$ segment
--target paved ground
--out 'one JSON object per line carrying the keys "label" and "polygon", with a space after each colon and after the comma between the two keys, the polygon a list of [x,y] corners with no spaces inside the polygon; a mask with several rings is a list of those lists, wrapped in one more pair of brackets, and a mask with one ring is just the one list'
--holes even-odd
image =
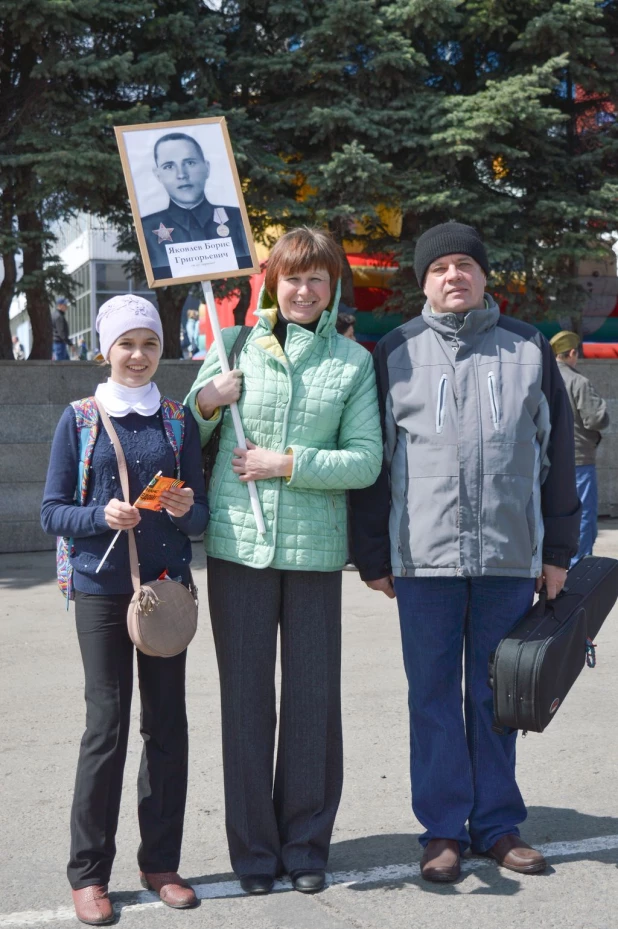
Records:
{"label": "paved ground", "polygon": [[[230,870],[224,836],[217,675],[205,604],[198,636],[190,650],[188,693],[191,733],[191,772],[182,871],[195,884],[202,901],[199,910],[173,912],[139,889],[134,858],[138,840],[134,795],[140,740],[137,723],[132,729],[115,868],[111,888],[120,924],[130,929],[173,927],[216,929],[390,929],[418,925],[451,929],[615,929],[618,924],[618,812],[616,808],[618,608],[598,636],[598,667],[584,672],[549,731],[519,741],[519,779],[530,810],[524,837],[544,846],[552,865],[544,876],[520,877],[480,858],[470,858],[460,883],[438,887],[419,880],[418,825],[411,815],[408,770],[406,695],[395,609],[386,599],[365,589],[354,572],[344,574],[344,691],[346,783],[331,854],[332,885],[322,894],[306,898],[280,883],[278,892],[266,898],[244,898]],[[65,869],[68,843],[67,826],[75,764],[84,716],[81,669],[73,626],[54,587],[52,554],[0,555],[0,699],[2,707],[0,837],[0,928],[50,925],[54,929],[75,927]],[[618,520],[603,525],[597,553],[618,555]],[[204,557],[196,545],[197,583],[205,590]]]}

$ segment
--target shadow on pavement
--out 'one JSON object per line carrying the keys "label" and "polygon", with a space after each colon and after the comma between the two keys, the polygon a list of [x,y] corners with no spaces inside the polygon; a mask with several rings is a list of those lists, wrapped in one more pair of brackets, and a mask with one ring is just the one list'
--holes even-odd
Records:
{"label": "shadow on pavement", "polygon": [[521,828],[522,834],[526,840],[533,844],[543,844],[552,842],[575,842],[590,838],[614,835],[618,835],[618,818],[609,816],[596,816],[580,812],[570,808],[559,808],[539,806],[529,806],[528,811],[528,818]]}
{"label": "shadow on pavement", "polygon": [[[521,828],[523,838],[535,846],[553,843],[578,843],[585,840],[618,835],[618,817],[598,816],[582,813],[574,809],[533,806],[528,809],[528,818]],[[422,851],[416,834],[384,834],[364,837],[335,843],[332,847],[328,871],[367,871],[375,868],[419,863]],[[487,863],[486,867],[473,868],[463,872],[459,884],[473,874],[484,883],[470,892],[476,894],[514,895],[520,891],[523,882],[551,877],[562,862],[579,861],[596,861],[608,864],[618,864],[618,847],[613,848],[552,855],[547,870],[541,875],[526,876],[507,872],[480,856],[467,856],[471,862]],[[350,890],[361,892],[379,887],[396,890],[406,884],[412,884],[429,893],[447,894],[458,892],[452,884],[431,884],[417,875],[399,879],[386,879],[349,885]]]}
{"label": "shadow on pavement", "polygon": [[[485,856],[467,854],[464,858],[461,878],[454,885],[425,882],[418,873],[400,877],[385,877],[369,881],[366,872],[376,868],[418,866],[422,851],[415,834],[398,834],[365,836],[333,844],[328,867],[330,873],[344,872],[347,891],[362,892],[378,889],[398,891],[411,884],[425,893],[444,896],[465,892],[476,895],[515,896],[530,882],[548,879],[559,870],[562,863],[594,861],[615,866],[618,862],[618,838],[615,847],[584,850],[578,849],[574,854],[556,849],[556,855],[551,855],[546,872],[539,875],[520,875],[500,868]],[[523,830],[527,840],[536,845],[561,843],[577,845],[588,840],[618,836],[618,818],[585,814],[569,808],[530,807],[528,820]],[[238,884],[238,893],[230,892],[229,883],[238,880],[232,872],[192,875],[187,878],[193,886],[224,885],[211,887],[211,892],[200,896],[224,897],[245,896]],[[155,894],[137,890],[110,893],[117,912],[125,907],[156,902]],[[469,891],[459,886],[472,879],[476,882]],[[292,890],[288,884],[275,890]]]}
{"label": "shadow on pavement", "polygon": [[[49,551],[6,554],[0,554],[0,590],[24,590],[56,582],[56,556],[55,551]],[[194,571],[204,570],[206,564],[206,559],[203,543],[195,540],[192,545],[192,567]]]}
{"label": "shadow on pavement", "polygon": [[6,554],[0,555],[0,590],[24,590],[49,583],[55,581],[56,575],[55,551]]}

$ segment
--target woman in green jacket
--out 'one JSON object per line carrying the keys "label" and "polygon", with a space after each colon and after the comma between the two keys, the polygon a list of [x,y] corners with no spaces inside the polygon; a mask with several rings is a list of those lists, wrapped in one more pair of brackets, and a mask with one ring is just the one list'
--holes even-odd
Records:
{"label": "woman in green jacket", "polygon": [[[372,358],[365,349],[335,332],[342,262],[339,246],[324,232],[301,227],[283,236],[271,251],[256,324],[243,348],[234,371],[224,375],[212,348],[186,401],[195,416],[204,446],[223,416],[219,449],[209,489],[210,521],[206,536],[209,602],[220,674],[227,834],[232,865],[247,893],[269,893],[277,875],[288,872],[296,889],[308,893],[323,889],[331,834],[341,794],[343,772],[340,693],[341,615],[341,572],[347,553],[346,490],[372,485],[381,469],[382,443]],[[278,746],[273,786],[276,720],[275,672],[278,629],[280,629],[282,674]],[[222,415],[232,401],[238,401],[247,439],[247,450],[238,449],[230,415]],[[245,484],[256,480],[266,527],[265,537],[258,533]],[[239,329],[224,330],[225,350],[230,351]]]}

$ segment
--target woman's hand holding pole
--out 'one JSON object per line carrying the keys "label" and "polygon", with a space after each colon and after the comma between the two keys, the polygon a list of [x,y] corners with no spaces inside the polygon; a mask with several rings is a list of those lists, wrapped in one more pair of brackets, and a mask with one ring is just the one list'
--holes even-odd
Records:
{"label": "woman's hand holding pole", "polygon": [[[217,313],[211,281],[203,281],[202,286],[222,373],[229,375],[230,371]],[[266,531],[255,481],[247,481],[251,505],[259,534],[264,536]],[[231,402],[230,408],[238,445],[242,450],[247,448],[244,432],[237,404],[236,402]]]}

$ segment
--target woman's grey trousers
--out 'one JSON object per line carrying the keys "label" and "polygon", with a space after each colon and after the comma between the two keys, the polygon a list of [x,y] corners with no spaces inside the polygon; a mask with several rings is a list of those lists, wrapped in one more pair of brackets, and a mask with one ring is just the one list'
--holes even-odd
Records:
{"label": "woman's grey trousers", "polygon": [[[326,868],[332,830],[342,791],[343,769],[340,688],[341,644],[341,572],[258,569],[208,557],[208,588],[210,609],[220,675],[223,754],[227,834],[232,867],[239,876],[282,873],[300,869]],[[276,766],[274,760],[277,715],[275,681],[278,630],[281,637],[281,691]]]}

